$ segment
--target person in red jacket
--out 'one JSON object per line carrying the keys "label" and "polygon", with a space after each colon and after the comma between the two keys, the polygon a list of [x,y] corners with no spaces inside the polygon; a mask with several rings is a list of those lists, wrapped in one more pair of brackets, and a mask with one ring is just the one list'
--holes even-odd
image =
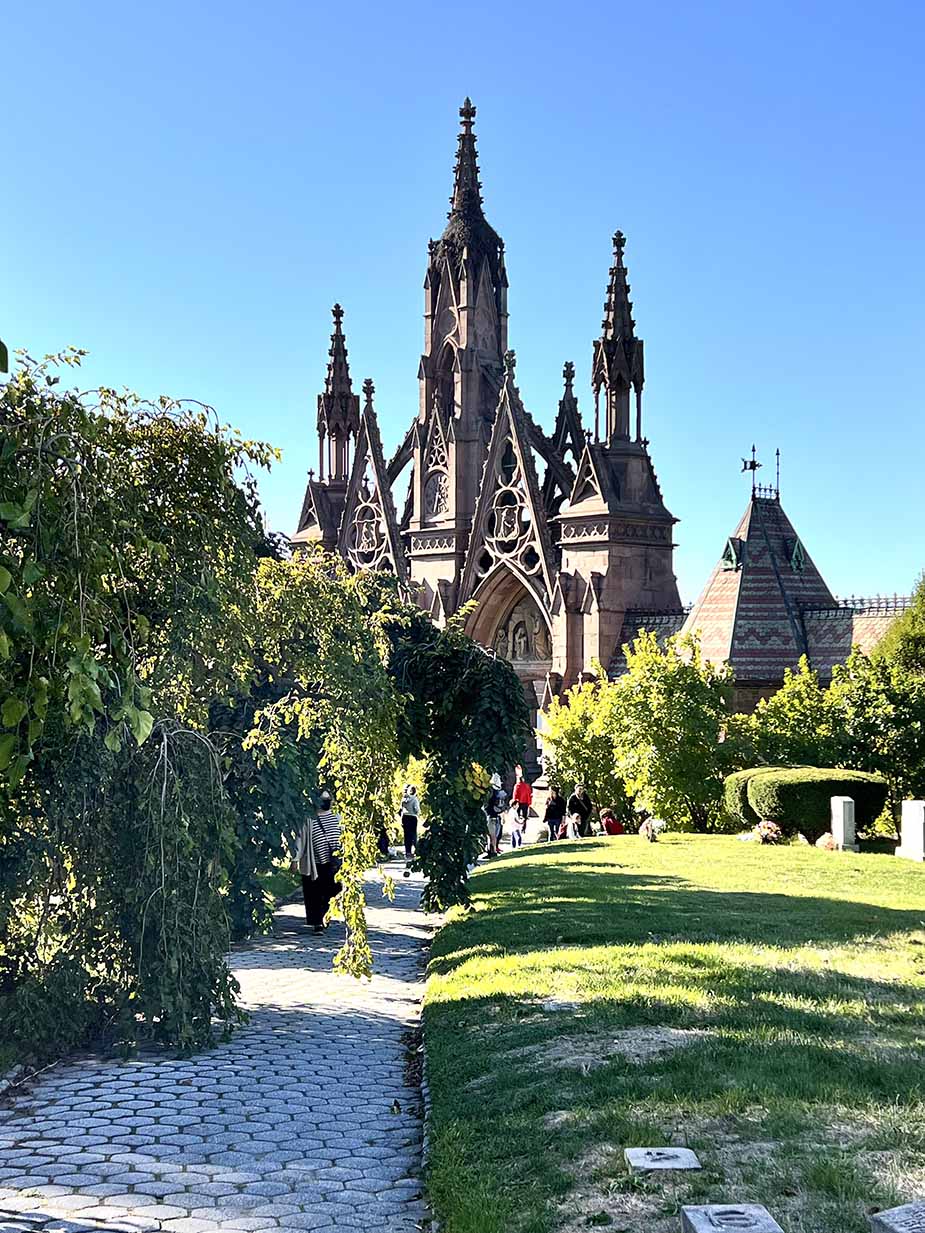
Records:
{"label": "person in red jacket", "polygon": [[512,799],[523,825],[525,825],[528,818],[533,797],[533,790],[531,785],[524,779],[522,769],[518,767],[516,771],[516,780],[512,794]]}
{"label": "person in red jacket", "polygon": [[606,835],[620,835],[624,834],[624,826],[614,815],[612,809],[603,809],[600,816],[602,827]]}

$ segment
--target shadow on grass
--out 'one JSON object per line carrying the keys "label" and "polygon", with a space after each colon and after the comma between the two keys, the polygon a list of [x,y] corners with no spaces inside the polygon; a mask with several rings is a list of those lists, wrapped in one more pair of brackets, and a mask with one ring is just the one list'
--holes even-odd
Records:
{"label": "shadow on grass", "polygon": [[679,876],[624,871],[618,863],[604,866],[581,862],[578,849],[569,863],[533,860],[528,872],[516,858],[503,861],[480,873],[476,890],[489,909],[449,923],[440,933],[430,968],[434,974],[447,974],[483,945],[497,951],[500,937],[506,951],[557,946],[625,945],[668,942],[737,943],[782,947],[841,945],[857,939],[884,938],[925,928],[925,901],[920,909],[893,909],[845,898],[738,890],[705,889]]}

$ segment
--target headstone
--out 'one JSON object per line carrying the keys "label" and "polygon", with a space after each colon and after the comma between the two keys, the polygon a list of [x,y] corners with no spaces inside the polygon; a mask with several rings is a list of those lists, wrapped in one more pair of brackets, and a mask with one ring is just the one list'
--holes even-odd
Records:
{"label": "headstone", "polygon": [[925,801],[907,800],[902,802],[901,825],[901,841],[895,852],[895,855],[925,863]]}
{"label": "headstone", "polygon": [[852,797],[842,796],[833,796],[830,801],[831,815],[831,833],[834,839],[836,850],[859,851],[855,834],[855,805]]}
{"label": "headstone", "polygon": [[918,1201],[879,1213],[871,1217],[871,1233],[925,1233],[925,1201]]}
{"label": "headstone", "polygon": [[688,1148],[626,1148],[623,1154],[630,1172],[646,1172],[664,1170],[696,1170],[702,1167],[696,1154]]}
{"label": "headstone", "polygon": [[763,1205],[724,1205],[686,1206],[682,1208],[682,1233],[715,1233],[722,1230],[731,1232],[739,1230],[749,1233],[783,1233],[781,1227]]}

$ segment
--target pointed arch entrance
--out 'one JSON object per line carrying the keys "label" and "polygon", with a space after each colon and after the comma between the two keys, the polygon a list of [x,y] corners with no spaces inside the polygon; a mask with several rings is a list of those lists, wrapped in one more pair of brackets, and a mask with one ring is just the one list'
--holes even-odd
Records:
{"label": "pointed arch entrance", "polygon": [[[466,622],[466,632],[482,645],[508,660],[521,680],[530,712],[532,728],[536,728],[547,677],[552,667],[552,627],[542,597],[530,579],[519,574],[506,565],[500,565],[483,579],[473,597],[479,604]],[[525,755],[526,769],[534,775],[539,771],[538,753],[532,741]]]}

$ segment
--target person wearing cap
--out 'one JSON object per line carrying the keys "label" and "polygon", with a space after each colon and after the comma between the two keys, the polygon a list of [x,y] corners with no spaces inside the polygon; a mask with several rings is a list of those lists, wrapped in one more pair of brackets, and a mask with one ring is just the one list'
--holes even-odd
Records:
{"label": "person wearing cap", "polygon": [[326,791],[321,793],[317,812],[308,816],[300,833],[294,866],[301,876],[303,896],[307,923],[317,935],[325,931],[325,920],[331,900],[341,889],[336,877],[340,866],[339,851],[341,840],[341,819],[333,810],[331,795]]}

